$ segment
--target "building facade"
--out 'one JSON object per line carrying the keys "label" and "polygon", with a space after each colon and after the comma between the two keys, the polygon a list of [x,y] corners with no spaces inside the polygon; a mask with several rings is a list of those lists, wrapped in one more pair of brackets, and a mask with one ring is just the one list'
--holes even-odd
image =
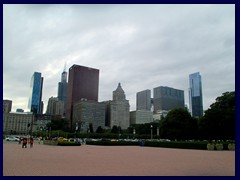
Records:
{"label": "building facade", "polygon": [[203,108],[202,91],[202,85],[201,76],[199,72],[195,72],[197,73],[190,74],[189,77],[189,103],[190,107],[189,108],[190,112],[193,117],[202,117],[203,115]]}
{"label": "building facade", "polygon": [[3,113],[7,113],[11,112],[12,106],[12,101],[10,100],[3,100]]}
{"label": "building facade", "polygon": [[50,99],[49,97],[48,104],[46,114],[49,115],[59,115],[63,116],[64,114],[64,102],[60,100],[56,97],[51,97]]}
{"label": "building facade", "polygon": [[130,125],[130,107],[128,99],[127,101],[126,98],[125,93],[122,88],[120,83],[119,83],[117,88],[114,92],[113,90],[113,99],[112,101],[108,101],[106,106],[107,106],[107,115],[106,125],[111,128],[114,126],[119,126],[123,129],[127,129]]}
{"label": "building facade", "polygon": [[29,133],[32,129],[33,122],[34,120],[34,116],[32,112],[30,113],[19,113],[16,112],[12,113],[3,113],[3,132],[8,135],[13,134],[20,134],[25,135],[29,134]]}
{"label": "building facade", "polygon": [[24,112],[24,110],[22,109],[18,109],[20,108],[16,109],[16,112]]}
{"label": "building facade", "polygon": [[163,110],[169,111],[176,108],[185,108],[184,97],[184,92],[185,91],[176,89],[169,87],[165,87],[162,86],[154,88],[154,94],[153,101],[154,109],[154,113],[156,113]]}
{"label": "building facade", "polygon": [[61,76],[61,82],[58,83],[58,96],[57,96],[59,100],[63,101],[64,105],[64,116],[66,115],[66,111],[67,95],[67,85],[68,87],[67,78],[67,72],[65,71],[65,67],[64,69]]}
{"label": "building facade", "polygon": [[51,123],[52,116],[50,115],[42,114],[38,114],[36,115],[35,116],[35,117],[33,121],[32,131],[34,132],[38,132],[39,133],[38,136],[42,136],[43,132],[45,131],[45,132],[49,131],[48,127],[47,126],[48,123]]}
{"label": "building facade", "polygon": [[143,110],[138,110],[136,111],[131,111],[130,114],[130,125],[135,124],[142,124],[149,123],[153,122],[153,113],[151,111]]}
{"label": "building facade", "polygon": [[30,95],[29,99],[28,106],[31,112],[33,112],[35,114],[42,114],[43,110],[42,94],[43,82],[43,77],[41,77],[41,73],[35,71],[31,79],[30,88]]}
{"label": "building facade", "polygon": [[93,68],[76,65],[73,65],[73,66],[69,68],[68,91],[67,89],[67,103],[66,116],[69,121],[69,124],[72,129],[73,112],[73,108],[75,104],[82,100],[93,101],[98,102],[98,98],[99,80],[99,70]]}
{"label": "building facade", "polygon": [[151,111],[151,90],[143,90],[145,91],[137,92],[136,99],[136,106],[137,108],[135,109],[140,110],[146,110]]}
{"label": "building facade", "polygon": [[84,101],[84,100],[74,104],[73,115],[73,128],[77,131],[83,132],[87,132],[92,128],[94,132],[95,132],[98,127],[100,126],[103,128],[105,128],[105,103],[103,103],[92,101]]}

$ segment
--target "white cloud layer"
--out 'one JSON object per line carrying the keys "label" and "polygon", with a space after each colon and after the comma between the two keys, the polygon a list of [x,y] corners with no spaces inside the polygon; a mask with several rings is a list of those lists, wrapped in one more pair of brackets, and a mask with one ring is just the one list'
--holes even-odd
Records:
{"label": "white cloud layer", "polygon": [[68,68],[74,64],[96,68],[100,70],[99,94],[99,101],[112,99],[112,93],[120,81],[130,103],[131,111],[136,109],[136,93],[149,88],[152,92],[154,87],[167,86],[184,90],[185,101],[188,105],[188,75],[197,71],[202,75],[203,101],[205,111],[214,102],[216,97],[227,91],[235,91],[235,6],[230,4],[198,5],[168,5],[164,4],[140,5],[123,4],[119,5],[30,5],[23,5],[4,4],[3,9],[3,99],[12,99],[14,112],[17,108],[27,109],[31,76],[35,71],[40,72],[44,78],[43,95],[43,100],[46,108],[48,100],[51,96],[57,96],[57,87],[66,61]]}

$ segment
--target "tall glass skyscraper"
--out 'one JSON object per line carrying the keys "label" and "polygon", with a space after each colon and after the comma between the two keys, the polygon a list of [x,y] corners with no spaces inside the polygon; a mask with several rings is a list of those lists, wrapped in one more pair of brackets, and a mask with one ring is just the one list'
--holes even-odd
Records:
{"label": "tall glass skyscraper", "polygon": [[61,102],[62,100],[64,104],[64,116],[66,113],[66,109],[67,93],[67,85],[68,87],[67,79],[67,73],[65,67],[62,73],[61,80],[62,81],[58,83],[58,98]]}
{"label": "tall glass skyscraper", "polygon": [[189,77],[189,100],[190,112],[193,117],[202,117],[203,115],[203,109],[202,92],[202,87],[201,76],[199,72],[195,72],[197,73],[190,74]]}
{"label": "tall glass skyscraper", "polygon": [[35,114],[42,114],[43,109],[42,94],[43,81],[43,77],[41,77],[41,73],[35,71],[31,79],[30,88],[30,96],[29,98],[28,107],[32,113],[33,112]]}

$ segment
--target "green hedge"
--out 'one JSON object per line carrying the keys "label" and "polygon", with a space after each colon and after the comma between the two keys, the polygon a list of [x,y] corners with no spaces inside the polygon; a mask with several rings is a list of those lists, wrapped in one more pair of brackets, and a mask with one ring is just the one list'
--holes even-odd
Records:
{"label": "green hedge", "polygon": [[72,142],[58,142],[57,145],[60,146],[81,146],[81,144],[80,143]]}
{"label": "green hedge", "polygon": [[154,147],[159,147],[172,148],[189,149],[195,149],[206,150],[207,148],[207,142],[195,142],[179,141],[164,142],[152,141],[146,141],[145,144],[145,146]]}
{"label": "green hedge", "polygon": [[96,145],[111,146],[134,146],[139,145],[139,142],[122,141],[108,141],[104,140],[102,141],[86,141],[86,144],[91,145]]}

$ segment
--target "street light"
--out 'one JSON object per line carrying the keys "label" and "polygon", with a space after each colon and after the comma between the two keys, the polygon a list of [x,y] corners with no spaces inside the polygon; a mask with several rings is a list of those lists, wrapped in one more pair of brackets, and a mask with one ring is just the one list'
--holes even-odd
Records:
{"label": "street light", "polygon": [[136,134],[135,128],[133,128],[133,139],[135,139],[135,132]]}
{"label": "street light", "polygon": [[152,138],[152,134],[153,136],[152,131],[153,126],[151,124],[150,128],[151,126],[151,140]]}

